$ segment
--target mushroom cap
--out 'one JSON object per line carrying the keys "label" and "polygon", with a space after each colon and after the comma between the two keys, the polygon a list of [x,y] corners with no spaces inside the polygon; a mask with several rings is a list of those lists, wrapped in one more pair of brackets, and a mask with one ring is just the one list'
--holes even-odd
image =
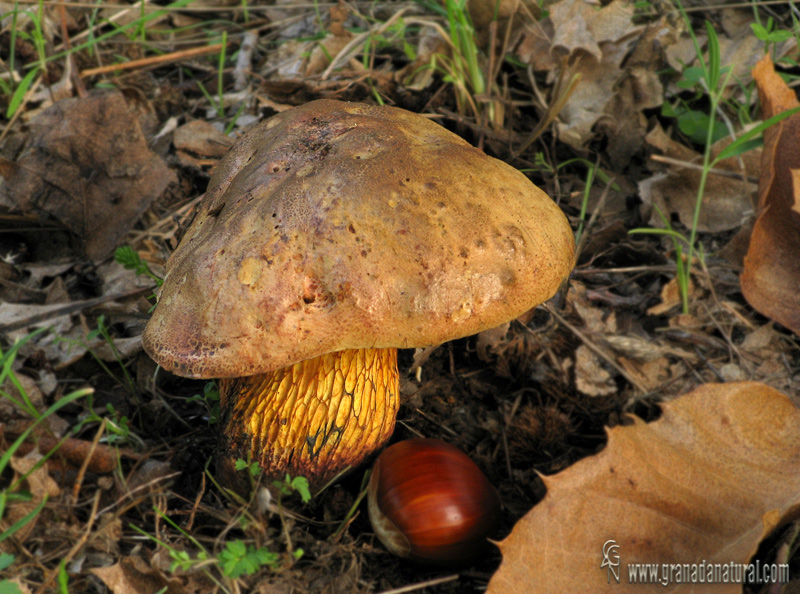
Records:
{"label": "mushroom cap", "polygon": [[161,366],[180,375],[199,378],[252,376],[330,352],[354,348],[423,347],[470,335],[510,320],[552,296],[573,266],[574,239],[565,216],[552,200],[517,170],[489,156],[428,119],[398,108],[319,100],[283,112],[260,123],[237,142],[219,164],[195,217],[169,261],[158,303],[143,335],[144,348]]}

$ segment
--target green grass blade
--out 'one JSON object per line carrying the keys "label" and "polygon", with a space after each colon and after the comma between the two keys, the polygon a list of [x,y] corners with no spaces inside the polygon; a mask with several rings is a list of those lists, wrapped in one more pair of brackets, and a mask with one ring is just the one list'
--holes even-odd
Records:
{"label": "green grass blade", "polygon": [[48,500],[48,496],[45,494],[41,502],[32,510],[22,518],[20,519],[3,532],[0,535],[0,542],[4,541],[26,525],[37,516]]}
{"label": "green grass blade", "polygon": [[721,59],[719,39],[713,26],[709,21],[705,21],[708,38],[707,46],[708,50],[708,65],[707,76],[708,92],[712,93],[716,91],[719,85],[721,72]]}
{"label": "green grass blade", "polygon": [[39,72],[39,68],[34,68],[23,78],[13,95],[6,111],[6,118],[11,119],[16,112],[23,100],[25,95],[31,86],[34,79]]}
{"label": "green grass blade", "polygon": [[0,473],[4,470],[9,463],[11,458],[17,450],[27,438],[34,429],[45,419],[67,405],[85,396],[94,390],[90,388],[86,388],[74,392],[60,399],[53,404],[33,423],[17,438],[0,458]]}
{"label": "green grass blade", "polygon": [[712,167],[721,160],[740,154],[745,151],[741,150],[741,146],[755,137],[771,126],[799,112],[800,106],[790,109],[772,117],[744,133],[719,153],[714,159],[712,163]]}

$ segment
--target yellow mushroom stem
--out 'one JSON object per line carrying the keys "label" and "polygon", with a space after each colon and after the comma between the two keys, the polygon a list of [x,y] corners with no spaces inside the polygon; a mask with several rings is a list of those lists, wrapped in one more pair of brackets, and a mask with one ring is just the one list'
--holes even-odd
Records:
{"label": "yellow mushroom stem", "polygon": [[282,478],[287,473],[293,476],[305,476],[312,485],[319,487],[348,467],[353,468],[386,442],[393,432],[398,405],[399,381],[397,366],[397,349],[346,349],[255,376],[223,379],[220,384],[220,401],[222,419],[220,471],[224,479],[245,490],[241,471],[237,477],[233,467],[237,459],[256,461],[270,478]]}

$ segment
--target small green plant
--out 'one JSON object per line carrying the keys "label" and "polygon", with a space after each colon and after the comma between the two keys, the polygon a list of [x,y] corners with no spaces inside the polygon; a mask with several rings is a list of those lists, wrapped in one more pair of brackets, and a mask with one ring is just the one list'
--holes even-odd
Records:
{"label": "small green plant", "polygon": [[288,473],[282,481],[273,481],[273,486],[279,490],[279,497],[292,495],[293,493],[297,493],[300,497],[303,503],[308,503],[312,497],[309,489],[308,480],[304,477],[291,477]]}
{"label": "small green plant", "polygon": [[[381,50],[388,47],[395,47],[398,43],[402,43],[405,55],[412,62],[416,57],[416,53],[413,47],[405,40],[406,30],[406,24],[402,18],[398,18],[397,21],[388,26],[384,32],[373,33],[369,35],[364,44],[364,48],[362,52],[362,65],[365,71],[372,71],[374,67],[374,62],[376,53]],[[384,105],[385,103],[378,89],[374,83],[372,77],[367,77],[366,81],[377,104]],[[328,56],[329,61],[332,61],[332,57]]]}
{"label": "small green plant", "polygon": [[249,462],[242,459],[237,459],[235,462],[235,469],[238,471],[248,470],[251,477],[253,478],[257,478],[261,471],[260,465],[257,461]]}
{"label": "small green plant", "polygon": [[[760,22],[752,23],[751,27],[756,38],[764,42],[768,52],[771,45],[773,57],[777,55],[777,44],[785,42],[793,36],[794,32],[790,30],[786,30],[776,29],[774,19],[770,16],[763,26]],[[756,16],[758,16],[758,12],[755,10]]]}
{"label": "small green plant", "polygon": [[[159,509],[154,507],[157,514],[168,524],[185,538],[195,548],[193,552],[177,548],[151,535],[134,524],[130,527],[167,550],[171,559],[170,572],[200,570],[219,586],[222,591],[231,592],[214,574],[213,567],[218,570],[218,575],[224,578],[235,579],[245,575],[251,575],[263,568],[278,570],[282,568],[281,556],[265,547],[255,547],[237,539],[226,542],[222,550],[215,556],[190,534],[184,530]],[[291,560],[299,560],[303,554],[302,548],[290,552]]]}
{"label": "small green plant", "polygon": [[[87,350],[108,375],[127,389],[129,394],[138,400],[139,392],[136,383],[130,374],[117,347],[106,323],[104,315],[100,315],[97,320],[97,328],[89,332],[86,337],[85,346]],[[123,378],[117,377],[105,363],[102,358],[97,355],[89,344],[101,337],[111,350],[122,371]]]}
{"label": "small green plant", "polygon": [[[702,251],[698,250],[697,245],[699,220],[708,176],[717,163],[727,158],[734,157],[761,145],[760,136],[765,129],[797,112],[800,108],[784,112],[750,129],[736,138],[724,149],[712,157],[712,146],[721,126],[717,116],[731,72],[730,68],[722,66],[719,40],[712,24],[706,20],[705,26],[707,35],[707,59],[702,49],[682,4],[678,1],[678,7],[686,24],[693,42],[699,66],[684,72],[684,80],[701,89],[708,95],[709,107],[707,116],[702,121],[705,126],[704,150],[701,175],[688,239],[669,226],[665,229],[631,229],[629,233],[645,233],[669,235],[676,244],[676,263],[678,283],[683,313],[689,313],[689,293],[692,262],[696,252],[703,258]],[[658,213],[663,221],[667,220],[662,213]]]}
{"label": "small green plant", "polygon": [[221,48],[218,60],[217,71],[217,95],[216,100],[199,80],[196,80],[196,83],[203,94],[212,106],[216,112],[218,117],[222,118],[225,114],[224,97],[224,73],[226,57],[227,41],[227,31],[222,31]]}
{"label": "small green plant", "polygon": [[203,403],[207,411],[209,424],[216,424],[219,420],[220,416],[219,393],[219,389],[215,381],[209,381],[204,385],[203,394],[197,394],[188,399],[189,402]]}
{"label": "small green plant", "polygon": [[444,6],[431,0],[416,0],[427,9],[446,18],[448,31],[441,31],[451,48],[451,55],[436,54],[430,66],[443,74],[444,81],[453,85],[458,112],[462,114],[470,114],[478,119],[484,117],[495,126],[502,126],[504,122],[504,112],[502,104],[498,101],[481,99],[488,91],[495,90],[493,84],[488,83],[481,65],[480,51],[476,43],[475,31],[466,4],[466,0],[444,0]]}
{"label": "small green plant", "polygon": [[[296,477],[292,478],[288,473],[283,480],[276,480],[271,483],[278,493],[279,504],[282,496],[289,496],[295,493],[299,495],[303,503],[308,503],[312,498],[309,488],[308,480],[304,477]],[[261,467],[257,461],[248,461],[240,458],[235,461],[235,469],[238,471],[247,471],[252,479],[257,479],[261,473]]]}
{"label": "small green plant", "polygon": [[127,245],[118,247],[114,253],[115,261],[126,269],[134,271],[137,276],[146,275],[155,281],[156,285],[160,287],[163,283],[163,279],[152,272],[149,266],[132,247]]}
{"label": "small green plant", "polygon": [[[8,401],[31,416],[35,420],[8,448],[0,457],[0,475],[7,469],[13,456],[31,435],[33,431],[49,417],[68,405],[91,394],[92,390],[88,388],[75,391],[62,397],[43,412],[39,412],[12,369],[21,347],[38,335],[43,333],[47,329],[40,329],[17,341],[6,351],[0,348],[0,398]],[[47,460],[61,446],[61,441],[26,473],[0,491],[0,521],[4,516],[9,503],[31,501],[31,494],[21,489],[27,477],[42,466]],[[45,495],[34,508],[0,533],[0,543],[9,538],[36,518],[49,500]],[[0,571],[9,568],[15,560],[14,554],[2,553],[0,557]],[[16,584],[4,579],[0,584],[0,592],[20,591]],[[5,387],[7,382],[14,386],[19,397],[13,396]]]}
{"label": "small green plant", "polygon": [[[5,579],[0,581],[0,594],[22,594],[19,586],[15,583]],[[15,556],[8,553],[0,553],[0,573],[12,565],[15,560]]]}
{"label": "small green plant", "polygon": [[234,579],[246,575],[251,575],[257,572],[261,567],[268,567],[276,570],[279,566],[279,555],[264,547],[256,548],[252,545],[247,545],[240,540],[227,542],[224,550],[217,556],[223,573],[227,576]]}
{"label": "small green plant", "polygon": [[44,2],[40,0],[37,11],[29,10],[25,11],[31,23],[32,27],[30,32],[25,31],[17,24],[20,11],[16,3],[12,15],[11,36],[9,50],[9,67],[12,72],[16,69],[16,57],[15,53],[17,37],[32,44],[36,50],[38,60],[32,63],[29,70],[16,87],[4,81],[2,89],[4,94],[12,95],[6,110],[6,118],[11,119],[16,113],[22,104],[26,95],[34,83],[35,78],[45,72],[47,59],[46,50],[46,41],[42,27]]}

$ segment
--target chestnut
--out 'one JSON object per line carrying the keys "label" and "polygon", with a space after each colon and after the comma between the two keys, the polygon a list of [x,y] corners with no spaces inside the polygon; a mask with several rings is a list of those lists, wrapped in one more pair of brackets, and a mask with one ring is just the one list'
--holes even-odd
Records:
{"label": "chestnut", "polygon": [[385,450],[374,463],[368,491],[368,507],[370,520],[379,539],[394,554],[420,562],[453,566],[467,564],[485,550],[488,544],[487,537],[493,533],[498,523],[501,503],[498,493],[482,472],[469,457],[456,447],[436,439],[410,439],[393,445]]}

